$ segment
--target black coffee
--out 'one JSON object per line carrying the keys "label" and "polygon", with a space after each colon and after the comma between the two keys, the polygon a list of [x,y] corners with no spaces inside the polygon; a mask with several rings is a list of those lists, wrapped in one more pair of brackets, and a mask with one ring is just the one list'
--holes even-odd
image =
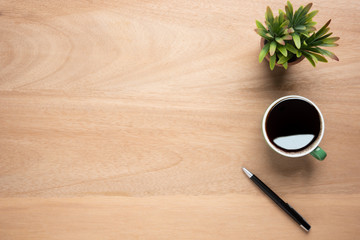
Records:
{"label": "black coffee", "polygon": [[268,137],[272,144],[285,151],[292,152],[301,151],[313,143],[317,138],[320,133],[321,120],[318,112],[314,106],[303,100],[290,98],[282,101],[275,105],[270,111],[267,117],[265,125]]}

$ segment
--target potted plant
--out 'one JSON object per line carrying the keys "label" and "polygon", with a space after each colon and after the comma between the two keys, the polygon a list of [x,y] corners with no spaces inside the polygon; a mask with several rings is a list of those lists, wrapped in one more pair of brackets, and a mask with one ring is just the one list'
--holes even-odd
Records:
{"label": "potted plant", "polygon": [[274,17],[272,10],[268,6],[265,15],[265,26],[256,20],[256,27],[255,31],[262,37],[260,42],[261,50],[259,56],[259,62],[262,62],[265,57],[269,62],[270,68],[272,71],[276,65],[287,69],[289,65],[293,65],[301,61],[305,58],[315,67],[318,62],[327,62],[327,60],[324,56],[329,57],[337,61],[339,60],[335,54],[320,47],[329,47],[338,46],[336,42],[340,37],[330,37],[333,33],[328,33],[330,29],[329,26],[331,19],[322,27],[317,32],[315,27],[316,23],[311,19],[318,13],[317,9],[316,11],[309,12],[312,6],[311,2],[304,7],[300,6],[294,13],[292,4],[288,1],[285,7],[285,12],[279,9],[279,15]]}

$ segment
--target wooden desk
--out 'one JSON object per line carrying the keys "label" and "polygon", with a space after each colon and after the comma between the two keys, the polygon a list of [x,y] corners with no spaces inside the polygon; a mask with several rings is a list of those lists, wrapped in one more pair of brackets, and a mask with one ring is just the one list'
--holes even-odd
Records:
{"label": "wooden desk", "polygon": [[[278,69],[270,73],[267,63],[258,64],[259,38],[254,32],[256,18],[262,21],[267,3],[275,10],[283,8],[285,1],[71,1],[0,1],[0,240],[30,239],[300,239],[357,239],[360,233],[360,70],[359,51],[360,26],[359,1],[315,1],[313,8],[321,11],[315,19],[320,25],[332,18],[331,29],[340,38],[340,46],[334,49],[341,62],[320,63],[316,69],[305,61],[285,72]],[[323,112],[326,123],[325,136],[321,145],[328,152],[328,158],[322,163],[308,156],[298,159],[287,159],[272,152],[262,137],[261,122],[265,109],[274,99],[289,94],[298,94],[313,100]],[[254,172],[305,217],[313,227],[308,235],[251,183],[241,171],[242,165]]]}

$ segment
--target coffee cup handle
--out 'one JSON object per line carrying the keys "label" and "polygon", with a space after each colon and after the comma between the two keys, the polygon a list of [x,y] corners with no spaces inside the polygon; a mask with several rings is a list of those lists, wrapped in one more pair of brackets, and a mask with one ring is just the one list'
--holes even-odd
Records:
{"label": "coffee cup handle", "polygon": [[315,148],[310,154],[318,160],[322,161],[323,160],[325,159],[327,155],[325,151],[321,148],[319,146]]}

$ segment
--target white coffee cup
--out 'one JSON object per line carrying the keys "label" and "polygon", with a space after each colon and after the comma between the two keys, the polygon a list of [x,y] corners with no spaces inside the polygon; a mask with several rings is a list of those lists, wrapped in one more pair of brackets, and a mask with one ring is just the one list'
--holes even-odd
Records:
{"label": "white coffee cup", "polygon": [[[324,160],[326,156],[326,152],[319,147],[319,145],[323,137],[325,128],[324,119],[322,114],[320,110],[313,102],[306,98],[301,96],[293,95],[288,95],[280,98],[274,101],[267,109],[264,115],[262,125],[263,134],[266,141],[271,148],[276,152],[284,156],[293,158],[296,157],[301,157],[310,154],[319,160]],[[289,109],[289,104],[288,100],[295,100],[293,99],[302,101],[310,105],[315,109],[318,114],[318,118],[316,118],[316,122],[318,122],[319,133],[310,140],[309,144],[297,150],[296,147],[289,150],[291,146],[295,146],[300,144],[304,139],[307,141],[304,137],[311,138],[312,135],[307,134],[302,138],[290,136],[280,137],[278,139],[278,143],[282,141],[285,143],[284,148],[276,144],[275,140],[271,141],[269,137],[271,127],[269,124],[274,121],[269,121],[269,116],[273,118],[275,117],[270,114],[275,114],[281,110],[278,109],[280,106],[284,106],[284,103],[288,104],[287,108],[284,109]],[[282,112],[283,118],[278,122],[285,121],[287,126],[292,124],[287,121],[287,116],[286,112]],[[293,113],[298,111],[293,108],[290,109],[288,114]],[[290,147],[285,150],[286,144]],[[308,118],[311,118],[310,113]],[[296,136],[303,136],[301,135],[293,135]],[[300,140],[300,143],[295,142]],[[294,102],[300,102],[298,101],[291,101]],[[312,109],[311,112],[315,112]],[[307,113],[303,113],[302,116]],[[284,139],[288,139],[285,142]],[[289,146],[289,142],[291,143]],[[303,104],[302,102],[299,103]]]}

